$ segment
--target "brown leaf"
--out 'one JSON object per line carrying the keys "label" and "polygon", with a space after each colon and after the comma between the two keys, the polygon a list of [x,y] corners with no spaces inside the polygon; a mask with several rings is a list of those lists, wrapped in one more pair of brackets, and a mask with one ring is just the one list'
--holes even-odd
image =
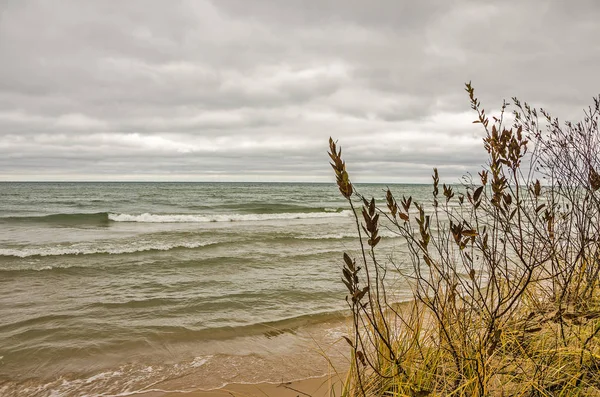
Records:
{"label": "brown leaf", "polygon": [[593,167],[590,166],[589,174],[588,178],[593,191],[600,189],[600,175],[595,171]]}
{"label": "brown leaf", "polygon": [[430,267],[432,266],[432,262],[429,256],[427,255],[423,255],[423,258],[427,265]]}
{"label": "brown leaf", "polygon": [[473,196],[473,200],[476,202],[480,200],[479,199],[483,190],[483,186],[480,186],[480,187],[476,189]]}
{"label": "brown leaf", "polygon": [[355,265],[354,263],[347,253],[344,253],[343,256],[344,260],[346,264],[350,270],[354,270]]}
{"label": "brown leaf", "polygon": [[350,283],[351,282],[349,282],[344,279],[342,279],[343,282],[346,286],[348,290],[352,295],[353,292],[353,288]]}
{"label": "brown leaf", "polygon": [[478,232],[474,229],[469,229],[471,230],[466,230],[462,231],[462,235],[468,237],[473,237],[478,236]]}
{"label": "brown leaf", "polygon": [[535,184],[534,185],[534,194],[536,197],[540,195],[541,193],[541,184],[539,180],[536,180]]}
{"label": "brown leaf", "polygon": [[363,207],[362,212],[363,217],[365,222],[366,228],[367,230],[371,230],[371,219],[368,213],[367,212],[366,208]]}
{"label": "brown leaf", "polygon": [[342,268],[343,274],[345,279],[349,282],[351,282],[353,278],[353,276],[351,272],[346,268]]}
{"label": "brown leaf", "polygon": [[365,366],[367,365],[365,357],[362,351],[356,351],[356,355],[360,362]]}
{"label": "brown leaf", "polygon": [[353,343],[348,337],[344,336],[341,337],[344,338],[351,347],[354,348],[354,344]]}
{"label": "brown leaf", "polygon": [[533,333],[538,332],[542,330],[542,327],[536,327],[532,328],[526,329],[523,331],[526,333]]}
{"label": "brown leaf", "polygon": [[378,236],[378,237],[374,239],[370,239],[369,238],[368,243],[371,247],[375,247],[378,244],[381,239],[381,236]]}

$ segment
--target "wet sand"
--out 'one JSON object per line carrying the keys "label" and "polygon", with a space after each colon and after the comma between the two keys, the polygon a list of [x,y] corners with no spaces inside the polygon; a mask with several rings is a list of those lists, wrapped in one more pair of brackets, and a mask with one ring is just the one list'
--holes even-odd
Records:
{"label": "wet sand", "polygon": [[250,397],[319,397],[340,396],[344,380],[345,374],[341,373],[321,377],[306,379],[290,382],[279,383],[239,384],[231,384],[219,389],[207,391],[167,392],[156,391],[140,394],[139,397]]}

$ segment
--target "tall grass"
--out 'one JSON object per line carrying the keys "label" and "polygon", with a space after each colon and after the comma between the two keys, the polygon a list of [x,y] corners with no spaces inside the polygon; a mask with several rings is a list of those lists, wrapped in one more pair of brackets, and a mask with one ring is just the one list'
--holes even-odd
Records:
{"label": "tall grass", "polygon": [[[346,390],[348,396],[532,396],[600,395],[600,173],[600,136],[598,129],[600,98],[586,111],[582,123],[562,123],[541,109],[537,110],[513,97],[511,114],[505,101],[498,117],[488,117],[469,83],[465,86],[477,120],[484,132],[483,145],[489,159],[477,177],[465,177],[460,190],[440,183],[438,171],[434,168],[431,201],[418,203],[411,197],[398,197],[388,189],[385,204],[362,196],[353,187],[337,144],[330,137],[329,152],[340,192],[353,210],[360,239],[360,254],[355,258],[344,252],[343,281],[348,290],[347,301],[352,314],[353,330],[346,338],[352,352],[352,366]],[[407,241],[409,270],[405,271],[407,263],[398,263],[379,252],[380,227],[388,227]],[[403,305],[395,304],[389,274],[392,270],[406,279],[415,299]]]}

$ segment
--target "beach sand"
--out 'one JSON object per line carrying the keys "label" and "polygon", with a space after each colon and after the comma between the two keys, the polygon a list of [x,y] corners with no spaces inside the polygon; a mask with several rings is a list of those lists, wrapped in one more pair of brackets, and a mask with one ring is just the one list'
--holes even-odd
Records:
{"label": "beach sand", "polygon": [[346,374],[339,374],[300,380],[275,384],[271,383],[245,384],[231,384],[219,389],[207,391],[169,392],[162,392],[158,391],[140,394],[139,397],[245,397],[319,397],[340,396],[343,383],[342,377]]}

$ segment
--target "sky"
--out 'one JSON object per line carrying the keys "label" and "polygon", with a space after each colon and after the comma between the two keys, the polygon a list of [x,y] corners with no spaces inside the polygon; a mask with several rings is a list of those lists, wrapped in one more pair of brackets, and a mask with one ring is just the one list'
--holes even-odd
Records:
{"label": "sky", "polygon": [[411,1],[308,0],[120,1],[94,0],[0,0],[0,180],[141,181],[268,181],[330,182],[334,180],[327,153],[330,135],[341,145],[351,179],[356,182],[429,182],[432,168],[437,166],[444,181],[455,182],[465,173],[476,172],[486,161],[482,127],[471,123],[475,118],[463,85],[471,80],[488,114],[498,110],[503,100],[516,96],[563,119],[577,120],[600,92],[600,2],[593,0],[554,1],[550,0],[463,1],[443,0]]}

